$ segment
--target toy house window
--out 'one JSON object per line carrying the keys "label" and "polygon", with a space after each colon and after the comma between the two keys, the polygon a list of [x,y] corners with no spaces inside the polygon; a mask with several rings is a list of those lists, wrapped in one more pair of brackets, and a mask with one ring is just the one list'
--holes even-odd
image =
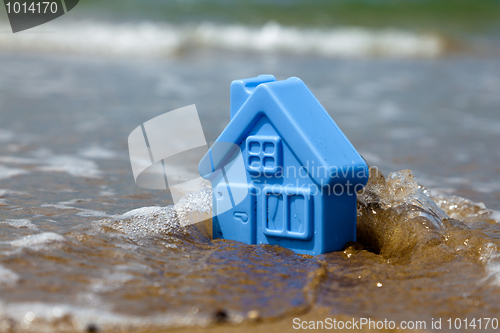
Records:
{"label": "toy house window", "polygon": [[264,234],[269,236],[302,240],[310,239],[312,235],[313,229],[312,224],[313,220],[312,216],[313,212],[311,208],[312,198],[309,190],[295,188],[276,186],[266,186],[263,191],[263,224],[262,229]]}
{"label": "toy house window", "polygon": [[282,147],[280,138],[277,136],[249,136],[246,141],[246,147],[247,169],[250,173],[259,174],[265,173],[266,174],[276,174],[281,168],[281,151]]}

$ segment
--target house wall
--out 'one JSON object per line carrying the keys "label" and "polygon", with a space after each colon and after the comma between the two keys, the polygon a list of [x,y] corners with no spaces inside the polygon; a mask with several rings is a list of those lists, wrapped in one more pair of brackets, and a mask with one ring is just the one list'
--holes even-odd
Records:
{"label": "house wall", "polygon": [[[230,209],[224,208],[225,212],[214,217],[214,237],[217,237],[217,228],[219,223],[224,238],[240,241],[250,244],[267,244],[284,246],[302,254],[318,254],[342,249],[346,242],[355,240],[356,196],[329,194],[315,184],[299,162],[286,142],[281,141],[281,162],[280,177],[261,173],[257,174],[248,171],[248,161],[255,155],[247,155],[247,138],[256,136],[279,137],[278,133],[266,117],[262,116],[255,124],[245,138],[239,144],[245,165],[247,180],[239,184],[234,182],[229,185],[233,190],[245,188],[249,191],[250,195]],[[219,200],[218,195],[228,196],[224,179],[220,175],[220,183],[214,187],[214,210],[218,211],[218,204],[227,206],[231,204],[228,200]],[[267,155],[262,152],[260,159]]]}
{"label": "house wall", "polygon": [[324,223],[322,223],[321,241],[319,242],[324,246],[320,249],[321,253],[343,250],[346,243],[356,240],[356,228],[357,206],[357,198],[355,194],[350,195],[346,194],[337,195],[332,192],[331,194],[322,196],[324,210],[323,213]]}
{"label": "house wall", "polygon": [[[256,196],[255,205],[257,214],[256,219],[257,223],[256,238],[257,243],[264,243],[274,245],[279,245],[304,253],[310,253],[314,251],[314,246],[318,247],[317,237],[314,232],[320,226],[322,218],[322,202],[320,194],[313,195],[308,199],[305,194],[310,191],[310,186],[314,184],[305,170],[299,170],[301,165],[286,142],[281,141],[282,178],[263,174],[256,175],[251,173],[248,174],[256,190]],[[262,116],[247,136],[263,135],[268,136],[280,136],[267,118]],[[269,200],[278,201],[277,218],[273,221],[268,210],[274,207]],[[306,229],[303,219],[309,210],[310,223]],[[246,156],[246,141],[241,144],[243,156]],[[285,235],[278,231],[273,235],[274,228],[285,230]],[[301,236],[296,235],[308,230],[309,238],[307,234]],[[281,196],[275,195],[280,189],[284,192]],[[287,219],[279,217],[284,213],[288,214]],[[292,218],[298,214],[299,218]],[[277,224],[272,223],[280,219]]]}

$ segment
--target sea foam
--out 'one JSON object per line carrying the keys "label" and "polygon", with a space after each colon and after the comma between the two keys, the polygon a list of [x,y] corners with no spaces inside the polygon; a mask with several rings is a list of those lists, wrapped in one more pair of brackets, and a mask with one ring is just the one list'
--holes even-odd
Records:
{"label": "sea foam", "polygon": [[51,232],[42,233],[25,236],[21,238],[11,241],[10,244],[15,247],[29,247],[35,249],[39,249],[48,244],[53,243],[59,243],[65,241],[65,238],[61,235]]}
{"label": "sea foam", "polygon": [[4,179],[12,177],[19,175],[30,173],[26,170],[17,168],[12,168],[1,165],[0,166],[0,179]]}
{"label": "sea foam", "polygon": [[12,285],[16,283],[19,279],[19,275],[14,272],[2,266],[0,266],[0,284]]}
{"label": "sea foam", "polygon": [[24,228],[36,230],[39,228],[28,219],[9,219],[1,223],[6,224],[12,227],[17,228]]}
{"label": "sea foam", "polygon": [[187,48],[200,47],[244,52],[263,53],[285,53],[315,55],[330,57],[397,57],[401,58],[414,57],[437,57],[445,51],[444,41],[440,37],[429,34],[421,34],[395,29],[376,30],[358,27],[308,28],[284,26],[271,22],[261,26],[235,25],[225,25],[210,23],[174,25],[166,23],[156,23],[150,22],[113,24],[91,21],[74,21],[65,23],[54,22],[37,29],[51,30],[55,33],[33,34],[0,34],[0,49],[43,52],[65,52],[70,53],[115,56],[156,57],[172,56]]}

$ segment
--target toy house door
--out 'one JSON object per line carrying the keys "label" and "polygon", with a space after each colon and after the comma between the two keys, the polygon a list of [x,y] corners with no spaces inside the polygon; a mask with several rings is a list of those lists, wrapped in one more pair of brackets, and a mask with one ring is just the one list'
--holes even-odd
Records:
{"label": "toy house door", "polygon": [[302,240],[306,240],[310,239],[313,233],[313,222],[312,197],[310,191],[306,189],[276,186],[264,187],[262,193],[262,231],[266,236]]}
{"label": "toy house door", "polygon": [[220,232],[222,238],[226,239],[230,239],[243,242],[249,244],[256,244],[256,201],[255,188],[248,184],[226,183],[221,181],[216,188],[214,195],[215,200],[214,231]]}

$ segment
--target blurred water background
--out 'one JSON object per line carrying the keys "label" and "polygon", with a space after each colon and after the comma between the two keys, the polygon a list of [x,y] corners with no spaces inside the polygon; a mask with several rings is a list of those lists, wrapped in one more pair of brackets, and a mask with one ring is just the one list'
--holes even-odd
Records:
{"label": "blurred water background", "polygon": [[[499,314],[499,270],[500,150],[500,1],[278,1],[97,1],[87,0],[56,21],[13,35],[3,10],[0,27],[0,330],[88,330],[115,326],[131,330],[214,324],[226,321],[243,324],[257,320],[283,318],[283,329],[291,327],[290,314],[305,314],[319,307],[328,309],[325,315],[385,317],[406,320],[451,315],[461,317]],[[179,107],[196,103],[207,141],[214,141],[229,121],[229,82],[266,73],[281,79],[300,76],[370,165],[379,167],[383,174],[411,168],[415,178],[409,172],[396,173],[387,181],[373,178],[370,197],[363,197],[358,206],[361,240],[344,251],[309,259],[275,247],[246,245],[225,241],[211,241],[194,229],[180,229],[168,192],[142,190],[134,184],[127,149],[127,134],[145,121]],[[195,209],[207,209],[209,197],[193,198]]]}

